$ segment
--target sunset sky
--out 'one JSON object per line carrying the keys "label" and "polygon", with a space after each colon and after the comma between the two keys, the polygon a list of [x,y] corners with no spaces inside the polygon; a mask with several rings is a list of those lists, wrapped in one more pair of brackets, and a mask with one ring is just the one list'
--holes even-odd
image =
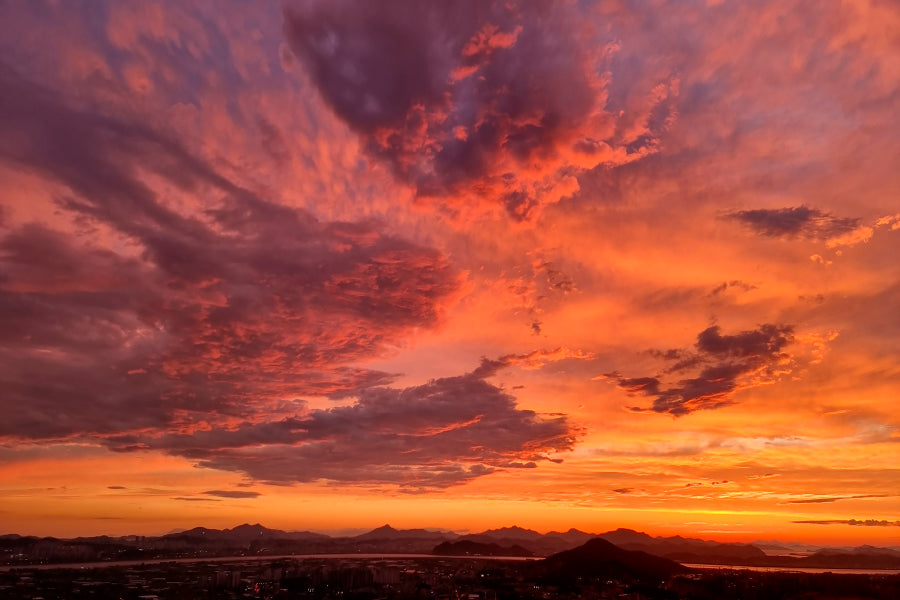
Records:
{"label": "sunset sky", "polygon": [[200,525],[219,528],[258,522],[272,528],[325,531],[433,527],[473,532],[513,524],[542,531],[630,529],[722,540],[900,545],[900,4],[893,0],[605,0],[569,2],[315,0],[307,2],[22,2],[0,3],[0,533],[57,535],[158,533]]}

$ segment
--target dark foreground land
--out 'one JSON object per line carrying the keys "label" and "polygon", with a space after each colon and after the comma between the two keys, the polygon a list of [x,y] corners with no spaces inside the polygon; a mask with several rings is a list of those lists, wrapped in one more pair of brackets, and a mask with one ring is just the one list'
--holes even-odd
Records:
{"label": "dark foreground land", "polygon": [[736,570],[682,571],[662,576],[653,568],[646,574],[637,569],[602,569],[594,575],[577,573],[546,562],[434,557],[413,559],[321,558],[154,564],[97,568],[41,569],[25,566],[0,573],[0,599],[89,599],[93,600],[218,599],[259,598],[284,599],[386,600],[397,599],[447,600],[578,599],[650,599],[835,600],[867,599],[892,600],[900,599],[900,575],[864,575],[791,573],[787,572],[769,573]]}

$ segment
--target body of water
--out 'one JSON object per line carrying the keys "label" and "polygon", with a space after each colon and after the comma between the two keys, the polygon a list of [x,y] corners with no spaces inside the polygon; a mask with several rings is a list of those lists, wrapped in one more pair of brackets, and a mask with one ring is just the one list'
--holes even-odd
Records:
{"label": "body of water", "polygon": [[[448,559],[465,559],[519,561],[541,560],[542,557],[461,556],[441,556],[429,554],[322,554],[259,556],[243,556],[180,558],[168,558],[77,563],[36,564],[32,565],[8,565],[0,566],[0,573],[16,569],[30,570],[67,569],[88,569],[167,564],[250,562],[284,560],[324,559],[347,560],[353,559],[374,560],[431,559],[435,560]],[[695,564],[685,563],[686,567],[710,570],[746,570],[760,572],[782,572],[825,573],[830,572],[838,574],[899,575],[900,570],[892,569],[879,570],[875,569],[801,568]]]}
{"label": "body of water", "polygon": [[847,574],[860,574],[875,575],[879,574],[888,575],[895,575],[900,574],[900,570],[892,569],[845,569],[835,568],[771,567],[748,566],[734,565],[722,565],[690,564],[686,563],[683,565],[690,568],[716,570],[746,570],[760,572],[789,572],[810,573],[819,574],[824,573]]}
{"label": "body of water", "polygon": [[172,563],[180,564],[197,563],[221,563],[293,559],[297,560],[310,559],[355,559],[378,560],[415,559],[468,559],[518,561],[540,560],[541,557],[468,556],[442,556],[430,554],[376,554],[321,554],[262,556],[264,555],[244,556],[177,558],[169,558],[92,562],[14,565],[6,565],[0,566],[0,572],[9,571],[15,569],[31,570],[64,569],[90,569],[112,567],[123,567]]}

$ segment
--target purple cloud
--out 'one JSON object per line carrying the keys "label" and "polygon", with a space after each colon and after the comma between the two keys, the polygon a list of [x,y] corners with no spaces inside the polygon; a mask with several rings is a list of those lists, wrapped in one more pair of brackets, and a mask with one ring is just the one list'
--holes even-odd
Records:
{"label": "purple cloud", "polygon": [[[5,93],[0,101],[0,125],[7,133],[0,142],[0,157],[20,170],[33,173],[70,190],[59,198],[60,209],[82,223],[80,233],[31,222],[0,231],[0,382],[5,392],[1,437],[48,439],[88,434],[106,436],[146,428],[193,427],[192,423],[250,418],[259,411],[274,411],[299,395],[322,395],[388,382],[392,376],[350,365],[378,354],[412,330],[434,326],[458,292],[461,277],[442,253],[382,232],[378,223],[320,222],[302,210],[279,205],[237,185],[167,135],[124,117],[67,104],[65,99],[3,67],[0,76]],[[146,182],[152,177],[197,201],[190,210],[176,210],[168,198]]]}
{"label": "purple cloud", "polygon": [[426,384],[405,388],[374,387],[361,390],[352,405],[310,410],[276,421],[244,422],[232,428],[214,428],[187,433],[110,438],[109,443],[125,450],[152,449],[190,458],[200,466],[241,472],[257,480],[279,484],[322,480],[341,483],[369,483],[398,485],[408,489],[441,488],[456,485],[499,469],[534,468],[538,462],[551,459],[550,454],[572,450],[579,432],[564,415],[543,415],[518,407],[514,397],[484,379],[489,373],[475,371],[460,376],[437,379]]}
{"label": "purple cloud", "polygon": [[739,222],[761,235],[788,239],[797,238],[825,240],[849,233],[859,226],[859,219],[838,217],[820,210],[802,205],[801,206],[776,209],[757,209],[731,212],[727,217]]}
{"label": "purple cloud", "polygon": [[647,396],[654,399],[651,408],[632,408],[636,411],[649,410],[681,417],[697,410],[718,408],[733,403],[733,393],[743,386],[756,384],[760,379],[771,379],[790,357],[784,350],[793,340],[793,327],[782,325],[765,324],[756,329],[729,335],[722,335],[718,326],[712,326],[698,334],[694,353],[678,350],[655,353],[661,357],[678,361],[665,372],[669,373],[700,369],[696,376],[682,379],[667,387],[658,376],[628,378],[614,372],[606,375],[631,395]]}
{"label": "purple cloud", "polygon": [[[646,107],[647,132],[638,141],[616,130],[618,116],[605,110],[607,78],[603,64],[613,47],[598,46],[591,20],[570,3],[530,4],[470,1],[448,3],[392,2],[383,4],[343,0],[290,5],[285,12],[285,36],[327,104],[361,136],[370,154],[387,163],[397,176],[415,186],[419,197],[437,198],[451,211],[502,208],[515,220],[532,220],[543,207],[578,191],[577,175],[596,166],[625,164],[655,151],[656,138],[672,112],[667,94],[658,93],[657,101]],[[467,206],[460,205],[459,195],[467,196]]]}

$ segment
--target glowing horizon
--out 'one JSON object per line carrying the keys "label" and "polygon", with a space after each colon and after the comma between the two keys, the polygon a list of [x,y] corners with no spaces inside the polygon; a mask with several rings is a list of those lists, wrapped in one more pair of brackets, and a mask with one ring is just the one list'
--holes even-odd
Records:
{"label": "glowing horizon", "polygon": [[543,3],[313,0],[287,3],[10,3],[0,14],[0,532],[43,535],[152,534],[197,526],[224,528],[248,522],[286,530],[340,531],[380,526],[478,531],[514,525],[541,531],[576,529],[598,533],[618,528],[727,541],[779,540],[841,545],[900,545],[900,195],[897,82],[900,78],[900,6],[876,0],[813,3],[661,2],[645,6],[617,0]]}

